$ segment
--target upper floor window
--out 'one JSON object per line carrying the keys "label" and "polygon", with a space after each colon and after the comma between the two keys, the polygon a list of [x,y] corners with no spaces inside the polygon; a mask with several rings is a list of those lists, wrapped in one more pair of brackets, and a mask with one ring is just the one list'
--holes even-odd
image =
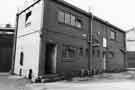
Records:
{"label": "upper floor window", "polygon": [[82,28],[82,24],[80,19],[77,19],[76,22],[76,27],[81,28]]}
{"label": "upper floor window", "polygon": [[110,31],[110,39],[115,40],[116,40],[116,32],[112,31]]}
{"label": "upper floor window", "polygon": [[65,24],[70,24],[70,14],[69,13],[65,13]]}
{"label": "upper floor window", "polygon": [[64,23],[64,15],[65,17],[64,12],[60,11],[59,11],[58,16],[58,21],[62,23]]}
{"label": "upper floor window", "polygon": [[67,24],[78,28],[82,28],[82,26],[83,24],[81,19],[76,16],[71,14],[72,13],[68,13],[63,11],[58,11],[58,21],[61,23]]}
{"label": "upper floor window", "polygon": [[30,25],[31,23],[30,18],[32,14],[32,11],[30,11],[26,13],[25,22],[26,27]]}
{"label": "upper floor window", "polygon": [[74,26],[75,26],[76,23],[74,22],[76,21],[75,16],[71,15],[71,25]]}

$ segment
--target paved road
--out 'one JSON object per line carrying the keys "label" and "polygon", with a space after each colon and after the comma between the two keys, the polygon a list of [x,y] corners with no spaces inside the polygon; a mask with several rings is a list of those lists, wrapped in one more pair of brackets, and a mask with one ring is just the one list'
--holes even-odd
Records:
{"label": "paved road", "polygon": [[31,84],[30,81],[27,80],[20,77],[8,75],[9,74],[0,74],[0,90],[76,90],[74,89],[79,90],[135,90],[135,72],[127,72],[125,73],[109,74],[107,74],[97,75],[91,78],[74,78],[73,81],[62,81],[58,82],[50,83]]}
{"label": "paved road", "polygon": [[8,74],[0,74],[0,90],[31,90],[31,89],[25,86],[25,85],[29,83],[29,81],[25,79],[23,79],[19,77],[15,76],[11,76]]}
{"label": "paved road", "polygon": [[135,82],[127,81],[122,81],[118,82],[97,82],[89,83],[91,82],[85,83],[67,83],[61,82],[57,83],[41,84],[31,85],[31,88],[33,88],[33,90],[135,90]]}

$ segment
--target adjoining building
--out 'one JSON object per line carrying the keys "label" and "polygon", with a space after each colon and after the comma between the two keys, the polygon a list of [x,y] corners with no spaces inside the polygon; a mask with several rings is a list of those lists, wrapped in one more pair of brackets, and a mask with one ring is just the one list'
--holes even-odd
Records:
{"label": "adjoining building", "polygon": [[0,72],[9,72],[11,70],[12,60],[12,56],[13,42],[14,32],[15,28],[12,28],[0,27]]}
{"label": "adjoining building", "polygon": [[14,67],[13,69],[16,74],[28,77],[30,74],[33,78],[37,78],[38,76],[42,76],[50,74],[71,73],[78,74],[82,70],[84,70],[96,73],[100,73],[106,71],[123,71],[125,68],[125,51],[126,47],[125,42],[125,32],[113,25],[105,21],[70,4],[64,1],[60,0],[39,0],[27,8],[23,10],[17,14],[16,43],[14,46],[14,57],[13,59],[14,63]]}
{"label": "adjoining building", "polygon": [[92,52],[93,56],[92,54],[93,59],[91,60],[95,63],[91,65],[93,65],[96,69],[97,67],[97,70],[102,69],[104,69],[104,71],[111,72],[118,72],[124,70],[125,67],[126,69],[126,46],[125,39],[126,35],[125,37],[125,32],[115,26],[112,25],[100,19],[95,17],[95,19],[93,21],[93,30],[92,35],[93,39],[92,50],[93,50]]}
{"label": "adjoining building", "polygon": [[127,31],[126,33],[126,37],[127,51],[127,64],[128,68],[135,68],[135,29],[134,28],[132,29]]}

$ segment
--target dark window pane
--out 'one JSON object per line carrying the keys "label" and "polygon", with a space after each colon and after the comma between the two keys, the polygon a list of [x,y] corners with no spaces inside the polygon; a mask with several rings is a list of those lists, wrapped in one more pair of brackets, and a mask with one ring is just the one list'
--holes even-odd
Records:
{"label": "dark window pane", "polygon": [[24,55],[22,51],[20,54],[20,65],[24,65],[23,64]]}
{"label": "dark window pane", "polygon": [[32,11],[30,11],[27,13],[26,14],[25,22],[27,22],[27,21],[31,15],[32,13]]}
{"label": "dark window pane", "polygon": [[64,23],[64,12],[60,11],[58,13],[58,21]]}
{"label": "dark window pane", "polygon": [[76,48],[73,47],[68,45],[63,45],[62,53],[62,57],[65,58],[71,58],[75,57],[76,52]]}
{"label": "dark window pane", "polygon": [[28,11],[30,12],[26,13],[25,21],[25,25],[26,27],[30,25],[31,25],[30,16],[31,18],[32,12],[33,11]]}
{"label": "dark window pane", "polygon": [[81,28],[82,28],[82,24],[81,20],[77,19],[76,22],[76,27]]}

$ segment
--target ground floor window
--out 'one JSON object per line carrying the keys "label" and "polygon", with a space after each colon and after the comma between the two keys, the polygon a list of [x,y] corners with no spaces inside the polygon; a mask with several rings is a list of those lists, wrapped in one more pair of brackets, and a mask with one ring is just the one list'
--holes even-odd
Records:
{"label": "ground floor window", "polygon": [[76,48],[72,46],[68,45],[63,45],[62,52],[62,57],[65,58],[74,58],[76,55]]}
{"label": "ground floor window", "polygon": [[100,55],[100,48],[98,47],[93,47],[92,52],[92,53],[94,57],[98,57],[99,59]]}

